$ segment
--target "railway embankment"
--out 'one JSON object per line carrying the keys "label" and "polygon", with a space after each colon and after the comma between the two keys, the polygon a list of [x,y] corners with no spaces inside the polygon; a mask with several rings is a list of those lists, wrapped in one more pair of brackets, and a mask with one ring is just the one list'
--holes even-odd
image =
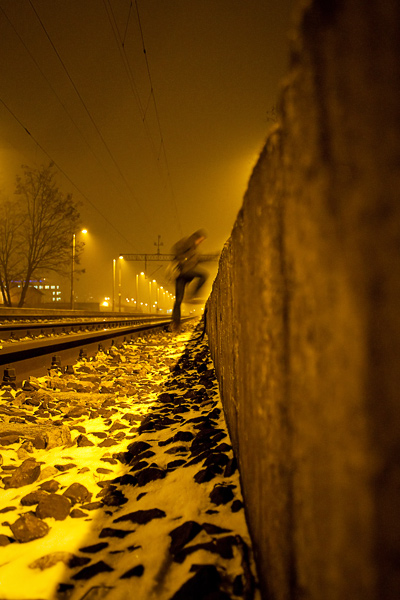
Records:
{"label": "railway embankment", "polygon": [[207,329],[230,433],[242,473],[244,495],[265,598],[323,600],[394,600],[400,597],[400,496],[399,492],[400,382],[400,279],[399,128],[400,116],[398,4],[385,0],[337,2],[312,1],[298,4],[293,34],[291,65],[283,86],[279,121],[271,132],[252,175],[236,224],[221,256],[219,271],[208,305]]}

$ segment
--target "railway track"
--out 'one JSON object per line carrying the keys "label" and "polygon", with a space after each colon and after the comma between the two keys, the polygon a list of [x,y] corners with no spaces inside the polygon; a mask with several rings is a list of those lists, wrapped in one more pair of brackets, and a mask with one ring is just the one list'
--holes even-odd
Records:
{"label": "railway track", "polygon": [[153,330],[168,327],[171,318],[166,315],[134,315],[120,316],[88,315],[84,316],[46,315],[16,315],[0,316],[0,384],[5,385],[17,385],[30,376],[44,376],[50,368],[66,369],[80,358],[87,358],[113,345],[117,345]]}

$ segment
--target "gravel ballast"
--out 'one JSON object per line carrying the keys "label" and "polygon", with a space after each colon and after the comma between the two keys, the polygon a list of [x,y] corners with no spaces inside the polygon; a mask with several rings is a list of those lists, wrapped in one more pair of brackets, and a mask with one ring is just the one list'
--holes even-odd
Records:
{"label": "gravel ballast", "polygon": [[176,335],[166,332],[153,333],[74,364],[73,373],[63,374],[56,369],[40,379],[31,378],[23,390],[0,389],[0,599],[5,600],[61,599],[74,600],[105,598],[112,600],[131,598],[147,600],[193,599],[234,600],[259,598],[250,538],[246,523],[238,469],[229,438],[207,343],[192,324]]}

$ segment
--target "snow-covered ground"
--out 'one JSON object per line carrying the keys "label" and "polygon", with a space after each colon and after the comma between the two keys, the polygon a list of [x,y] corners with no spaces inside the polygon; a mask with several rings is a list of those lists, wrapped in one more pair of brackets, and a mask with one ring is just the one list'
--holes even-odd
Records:
{"label": "snow-covered ground", "polygon": [[97,599],[218,600],[259,598],[250,540],[244,513],[239,476],[229,439],[207,343],[200,339],[194,325],[186,325],[181,334],[154,333],[75,365],[75,373],[61,375],[55,371],[40,379],[31,379],[33,389],[15,392],[4,388],[0,393],[0,563],[0,600]]}

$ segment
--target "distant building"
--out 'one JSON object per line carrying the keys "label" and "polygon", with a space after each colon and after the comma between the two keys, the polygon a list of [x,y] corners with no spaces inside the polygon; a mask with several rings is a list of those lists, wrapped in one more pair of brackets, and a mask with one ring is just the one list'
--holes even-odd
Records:
{"label": "distant building", "polygon": [[62,297],[60,287],[58,284],[47,283],[44,279],[44,281],[40,280],[39,282],[34,282],[33,287],[38,290],[43,294],[43,302],[62,302]]}
{"label": "distant building", "polygon": [[[25,306],[37,306],[43,303],[56,303],[62,301],[60,286],[56,284],[44,280],[37,280],[31,281],[25,299]],[[11,293],[11,299],[13,304],[18,304],[20,296],[22,284],[21,282],[14,282],[16,284]]]}
{"label": "distant building", "polygon": [[[42,303],[44,295],[42,291],[31,285],[30,285],[27,292],[25,299],[24,305],[27,306],[27,305],[32,306],[37,306]],[[11,300],[13,305],[17,305],[20,299],[21,289],[21,284],[19,284],[11,290]]]}

